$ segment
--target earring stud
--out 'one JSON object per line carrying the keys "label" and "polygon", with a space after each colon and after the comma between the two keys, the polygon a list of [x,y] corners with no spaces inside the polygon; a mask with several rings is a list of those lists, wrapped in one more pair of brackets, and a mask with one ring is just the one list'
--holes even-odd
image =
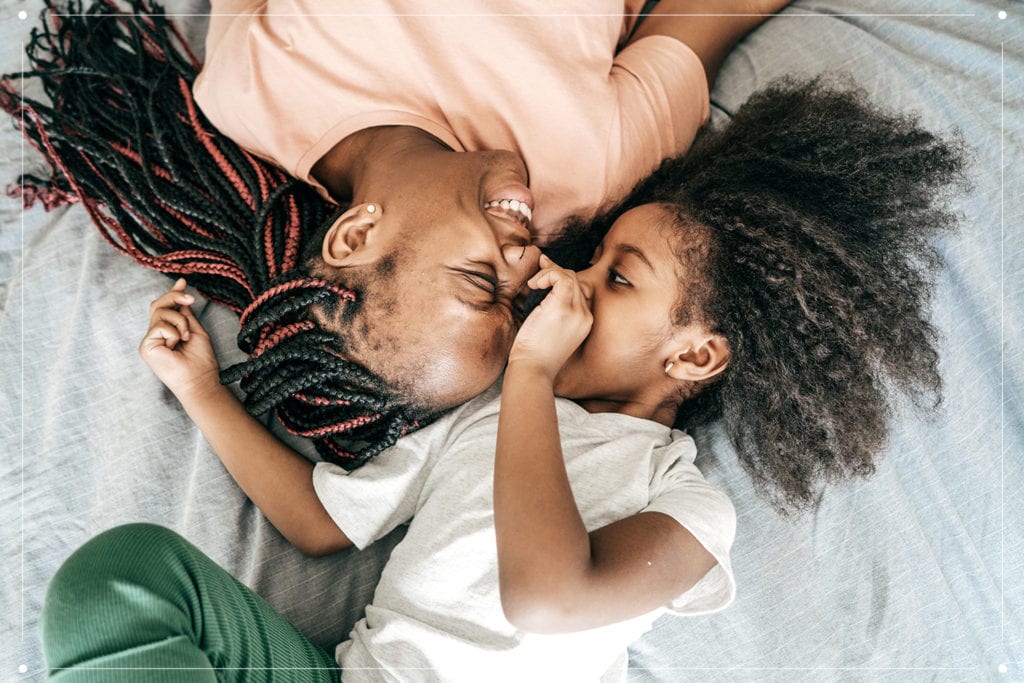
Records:
{"label": "earring stud", "polygon": [[371,213],[371,214],[376,212],[376,206],[373,204],[369,204],[366,208],[367,213]]}
{"label": "earring stud", "polygon": [[670,361],[665,365],[664,372],[668,373],[673,366],[674,364],[675,363]]}

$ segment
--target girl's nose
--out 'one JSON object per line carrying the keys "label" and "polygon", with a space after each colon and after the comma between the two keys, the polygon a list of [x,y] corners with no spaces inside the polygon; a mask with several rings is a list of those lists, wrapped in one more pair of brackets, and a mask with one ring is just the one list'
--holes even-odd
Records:
{"label": "girl's nose", "polygon": [[596,286],[596,279],[599,275],[596,268],[593,265],[583,270],[577,272],[577,280],[580,286],[588,300],[592,299]]}
{"label": "girl's nose", "polygon": [[582,271],[577,274],[577,281],[584,296],[589,307],[593,305],[593,297],[595,289],[590,279],[581,277],[585,271]]}

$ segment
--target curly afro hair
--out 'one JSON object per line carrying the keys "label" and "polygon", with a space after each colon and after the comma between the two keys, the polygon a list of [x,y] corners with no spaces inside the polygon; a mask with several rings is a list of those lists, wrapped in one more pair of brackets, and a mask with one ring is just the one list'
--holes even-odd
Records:
{"label": "curly afro hair", "polygon": [[[689,282],[676,310],[676,324],[696,320],[727,339],[732,356],[726,371],[682,404],[675,426],[687,429],[720,418],[758,492],[784,515],[813,509],[825,485],[871,474],[886,440],[897,391],[909,396],[917,407],[936,407],[942,399],[935,331],[927,316],[935,272],[942,260],[932,241],[937,234],[953,231],[959,221],[948,205],[953,189],[964,187],[965,148],[957,135],[946,141],[921,127],[916,117],[886,112],[872,105],[862,91],[818,77],[811,80],[780,79],[754,94],[722,129],[705,132],[686,156],[667,160],[619,202],[593,220],[572,222],[549,252],[568,266],[581,267],[614,221],[631,207],[664,202],[677,227],[676,252],[698,280]],[[705,238],[696,247],[693,235]]]}

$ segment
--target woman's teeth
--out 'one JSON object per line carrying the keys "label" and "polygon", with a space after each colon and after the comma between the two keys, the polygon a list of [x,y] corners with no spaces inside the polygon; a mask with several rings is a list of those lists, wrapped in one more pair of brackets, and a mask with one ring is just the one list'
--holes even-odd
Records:
{"label": "woman's teeth", "polygon": [[514,199],[502,199],[485,202],[483,209],[498,207],[505,211],[511,216],[525,225],[529,225],[532,218],[532,212],[528,206],[524,203]]}

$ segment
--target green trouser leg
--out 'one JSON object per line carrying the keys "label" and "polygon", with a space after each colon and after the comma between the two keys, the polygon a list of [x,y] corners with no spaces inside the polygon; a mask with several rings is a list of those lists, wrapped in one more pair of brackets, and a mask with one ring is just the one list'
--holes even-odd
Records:
{"label": "green trouser leg", "polygon": [[44,650],[52,680],[67,683],[82,681],[339,681],[339,671],[332,657],[309,641],[267,603],[174,532],[156,525],[132,524],[109,530],[88,541],[65,562],[49,584],[42,619]]}

